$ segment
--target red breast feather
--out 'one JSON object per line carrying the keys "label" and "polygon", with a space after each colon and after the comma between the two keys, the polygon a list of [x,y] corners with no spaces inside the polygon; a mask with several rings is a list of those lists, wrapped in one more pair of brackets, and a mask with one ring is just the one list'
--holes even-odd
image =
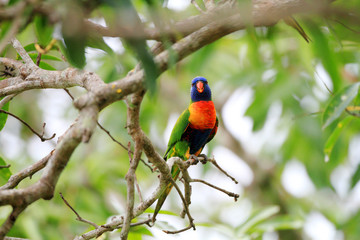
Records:
{"label": "red breast feather", "polygon": [[190,112],[189,121],[193,129],[198,129],[202,130],[207,129],[213,129],[215,125],[216,119],[216,111],[214,105],[212,101],[199,101],[190,104],[189,109]]}

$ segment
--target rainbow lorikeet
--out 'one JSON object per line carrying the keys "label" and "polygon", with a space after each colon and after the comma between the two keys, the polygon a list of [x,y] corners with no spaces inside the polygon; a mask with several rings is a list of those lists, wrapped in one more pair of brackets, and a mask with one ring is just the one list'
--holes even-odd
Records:
{"label": "rainbow lorikeet", "polygon": [[[192,80],[191,93],[190,91],[191,98],[190,105],[179,117],[172,131],[164,157],[165,160],[175,156],[180,158],[186,160],[192,157],[195,158],[199,155],[206,144],[213,139],[217,131],[218,125],[218,120],[214,104],[211,99],[211,91],[207,80],[202,77],[197,77]],[[153,218],[154,219],[162,206],[167,196],[170,192],[173,186],[170,182],[159,198],[155,210]],[[180,172],[179,166],[174,165],[171,170],[172,178],[176,180]]]}

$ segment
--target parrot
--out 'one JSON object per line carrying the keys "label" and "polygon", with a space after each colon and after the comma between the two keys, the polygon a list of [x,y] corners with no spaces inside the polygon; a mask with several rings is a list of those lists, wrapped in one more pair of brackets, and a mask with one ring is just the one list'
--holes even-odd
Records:
{"label": "parrot", "polygon": [[[171,133],[167,147],[164,156],[164,161],[172,157],[178,157],[185,161],[190,158],[197,159],[197,158],[207,143],[212,140],[217,132],[218,126],[218,121],[214,104],[211,97],[211,90],[205,77],[196,77],[192,80],[190,93],[191,99],[189,106],[179,117],[175,124]],[[173,184],[169,183],[158,199],[152,220],[155,221],[156,217],[172,188]],[[174,181],[178,178],[180,171],[178,166],[174,165],[171,170],[172,177]]]}

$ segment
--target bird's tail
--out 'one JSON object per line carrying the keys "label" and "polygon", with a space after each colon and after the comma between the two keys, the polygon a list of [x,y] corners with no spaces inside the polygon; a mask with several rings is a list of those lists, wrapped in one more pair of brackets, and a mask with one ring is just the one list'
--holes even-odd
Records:
{"label": "bird's tail", "polygon": [[[165,201],[168,195],[173,187],[173,184],[171,183],[169,183],[166,187],[165,189],[158,199],[157,204],[155,208],[154,214],[152,220],[155,221],[157,215]],[[179,167],[176,165],[174,165],[171,172],[172,172],[172,178],[176,181],[179,175],[180,171]]]}
{"label": "bird's tail", "polygon": [[297,30],[302,37],[309,43],[311,40],[309,36],[308,36],[304,30],[296,20],[294,17],[290,16],[288,17],[287,17],[283,19],[286,24],[292,27]]}

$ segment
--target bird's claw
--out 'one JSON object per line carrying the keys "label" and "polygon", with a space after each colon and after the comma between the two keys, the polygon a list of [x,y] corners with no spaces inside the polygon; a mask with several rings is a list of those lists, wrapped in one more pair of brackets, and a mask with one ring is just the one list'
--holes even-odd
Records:
{"label": "bird's claw", "polygon": [[199,161],[198,157],[195,155],[191,154],[189,158],[191,166],[192,165],[196,165]]}
{"label": "bird's claw", "polygon": [[199,161],[203,164],[206,164],[208,162],[208,158],[207,155],[203,154],[199,154],[198,157],[198,158],[202,157],[203,159]]}

